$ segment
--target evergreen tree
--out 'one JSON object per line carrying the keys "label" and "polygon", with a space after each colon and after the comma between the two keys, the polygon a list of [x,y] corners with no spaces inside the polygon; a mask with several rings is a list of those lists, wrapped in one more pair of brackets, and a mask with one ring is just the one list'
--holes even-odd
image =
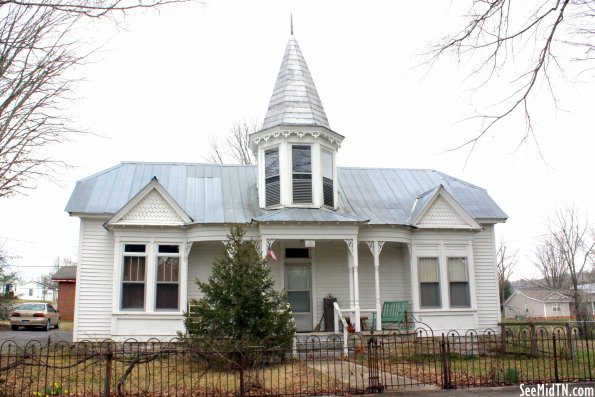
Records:
{"label": "evergreen tree", "polygon": [[199,338],[227,340],[237,347],[256,345],[268,347],[279,346],[288,346],[296,330],[295,323],[284,293],[276,291],[266,259],[262,257],[255,241],[244,239],[245,231],[242,227],[235,227],[231,231],[225,244],[223,252],[213,265],[212,273],[207,282],[196,280],[197,285],[203,294],[203,298],[191,300],[191,312],[186,314],[185,325],[189,335],[193,339]]}

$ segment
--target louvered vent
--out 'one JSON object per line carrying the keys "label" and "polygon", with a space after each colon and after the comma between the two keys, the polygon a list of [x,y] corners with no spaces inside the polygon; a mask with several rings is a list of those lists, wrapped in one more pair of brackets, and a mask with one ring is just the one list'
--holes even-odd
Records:
{"label": "louvered vent", "polygon": [[297,174],[293,174],[293,203],[312,203],[312,184],[311,175]]}
{"label": "louvered vent", "polygon": [[275,177],[267,178],[266,183],[266,207],[280,204],[280,184],[279,177],[277,176]]}
{"label": "louvered vent", "polygon": [[323,193],[324,205],[331,207],[334,207],[334,199],[333,184],[333,180],[328,178],[323,178]]}

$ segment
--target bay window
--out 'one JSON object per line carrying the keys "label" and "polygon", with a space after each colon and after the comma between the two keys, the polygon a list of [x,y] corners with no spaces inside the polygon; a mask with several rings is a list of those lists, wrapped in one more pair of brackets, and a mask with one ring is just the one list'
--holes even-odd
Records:
{"label": "bay window", "polygon": [[179,244],[157,244],[153,243],[141,244],[133,244],[123,244],[123,250],[121,262],[121,280],[120,309],[150,312],[157,311],[178,311],[180,307],[180,301],[181,265],[182,257]]}

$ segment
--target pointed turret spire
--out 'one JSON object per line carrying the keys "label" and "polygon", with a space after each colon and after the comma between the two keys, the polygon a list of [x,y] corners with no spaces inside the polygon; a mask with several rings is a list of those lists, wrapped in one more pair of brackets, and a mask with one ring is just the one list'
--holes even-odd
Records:
{"label": "pointed turret spire", "polygon": [[263,124],[262,130],[277,126],[303,125],[324,127],[330,130],[329,123],[314,83],[298,44],[293,35],[289,40],[269,105]]}

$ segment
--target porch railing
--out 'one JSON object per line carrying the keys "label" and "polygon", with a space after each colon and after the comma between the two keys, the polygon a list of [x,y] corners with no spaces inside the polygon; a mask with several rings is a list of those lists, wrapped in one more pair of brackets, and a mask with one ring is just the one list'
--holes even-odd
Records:
{"label": "porch railing", "polygon": [[334,312],[334,328],[336,333],[340,332],[339,331],[339,319],[343,326],[343,355],[348,356],[348,325],[337,302],[333,302]]}

